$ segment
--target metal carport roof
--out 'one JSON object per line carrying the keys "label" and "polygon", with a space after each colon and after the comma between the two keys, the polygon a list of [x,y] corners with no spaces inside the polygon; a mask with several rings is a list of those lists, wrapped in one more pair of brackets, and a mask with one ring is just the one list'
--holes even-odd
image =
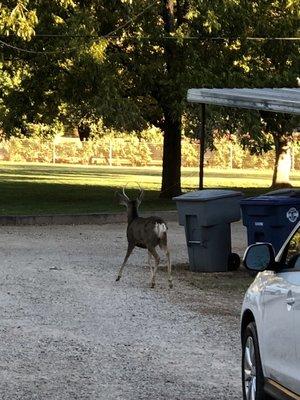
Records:
{"label": "metal carport roof", "polygon": [[234,88],[230,89],[224,88],[213,88],[211,89],[204,88],[200,89],[189,89],[187,95],[188,102],[195,103],[200,103],[202,106],[202,126],[200,140],[200,153],[199,188],[203,189],[204,150],[205,134],[205,104],[210,104],[214,105],[241,108],[293,114],[300,114],[300,88]]}
{"label": "metal carport roof", "polygon": [[214,104],[215,105],[260,110],[285,113],[300,114],[300,88],[275,88],[277,89],[263,88],[259,89],[255,88],[251,89],[246,88],[222,89],[188,89],[187,100],[194,103]]}

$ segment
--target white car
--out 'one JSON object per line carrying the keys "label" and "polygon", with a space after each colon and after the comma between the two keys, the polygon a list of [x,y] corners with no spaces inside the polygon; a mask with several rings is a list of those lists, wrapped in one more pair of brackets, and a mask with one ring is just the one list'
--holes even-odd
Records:
{"label": "white car", "polygon": [[242,368],[243,396],[244,400],[289,399],[300,400],[300,221],[294,229],[284,244],[276,257],[272,245],[265,243],[257,243],[248,247],[244,256],[244,265],[250,270],[259,272],[245,294],[242,310],[241,323],[242,349]]}

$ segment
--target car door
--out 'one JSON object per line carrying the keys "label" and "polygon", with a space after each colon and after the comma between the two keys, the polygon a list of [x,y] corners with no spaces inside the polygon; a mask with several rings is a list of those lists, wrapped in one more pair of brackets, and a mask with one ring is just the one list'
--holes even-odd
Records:
{"label": "car door", "polygon": [[263,295],[262,333],[262,342],[260,345],[265,372],[265,376],[287,387],[290,386],[289,380],[292,372],[292,366],[294,363],[295,353],[294,322],[293,316],[291,310],[287,307],[287,302],[290,286],[286,278],[286,273],[282,272],[267,272],[265,278]]}
{"label": "car door", "polygon": [[296,349],[294,363],[292,367],[290,383],[290,389],[300,395],[300,228],[299,228],[289,242],[286,249],[283,254],[282,261],[287,266],[286,279],[290,286],[287,302],[293,316],[294,324],[294,333],[295,347]]}
{"label": "car door", "polygon": [[264,353],[264,360],[266,376],[270,378],[296,393],[300,393],[300,367],[299,358],[300,344],[299,340],[300,324],[300,229],[299,227],[287,244],[283,252],[279,261],[279,272],[270,272],[265,286],[264,297],[264,317],[263,327]]}
{"label": "car door", "polygon": [[296,352],[296,366],[298,373],[295,381],[294,390],[299,396],[300,394],[300,257],[299,255],[299,260],[297,264],[297,285],[295,285],[294,293],[295,305],[294,303],[295,323],[295,332]]}

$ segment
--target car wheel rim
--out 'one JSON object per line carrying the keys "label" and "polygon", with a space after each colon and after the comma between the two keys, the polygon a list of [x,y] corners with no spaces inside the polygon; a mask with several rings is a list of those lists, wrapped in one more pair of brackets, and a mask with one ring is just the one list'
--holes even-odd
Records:
{"label": "car wheel rim", "polygon": [[246,398],[248,400],[255,400],[256,396],[256,367],[255,352],[253,339],[250,335],[246,341],[244,352],[244,361],[243,365],[244,381],[244,386]]}

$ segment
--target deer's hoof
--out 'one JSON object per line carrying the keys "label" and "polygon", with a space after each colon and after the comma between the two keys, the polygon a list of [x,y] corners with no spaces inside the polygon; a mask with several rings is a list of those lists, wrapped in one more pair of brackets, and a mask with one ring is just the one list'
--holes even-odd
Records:
{"label": "deer's hoof", "polygon": [[169,282],[169,288],[172,289],[173,287],[173,283],[171,282]]}
{"label": "deer's hoof", "polygon": [[121,277],[119,275],[116,279],[116,281],[119,281]]}
{"label": "deer's hoof", "polygon": [[150,287],[151,289],[155,288],[155,283],[151,283]]}

